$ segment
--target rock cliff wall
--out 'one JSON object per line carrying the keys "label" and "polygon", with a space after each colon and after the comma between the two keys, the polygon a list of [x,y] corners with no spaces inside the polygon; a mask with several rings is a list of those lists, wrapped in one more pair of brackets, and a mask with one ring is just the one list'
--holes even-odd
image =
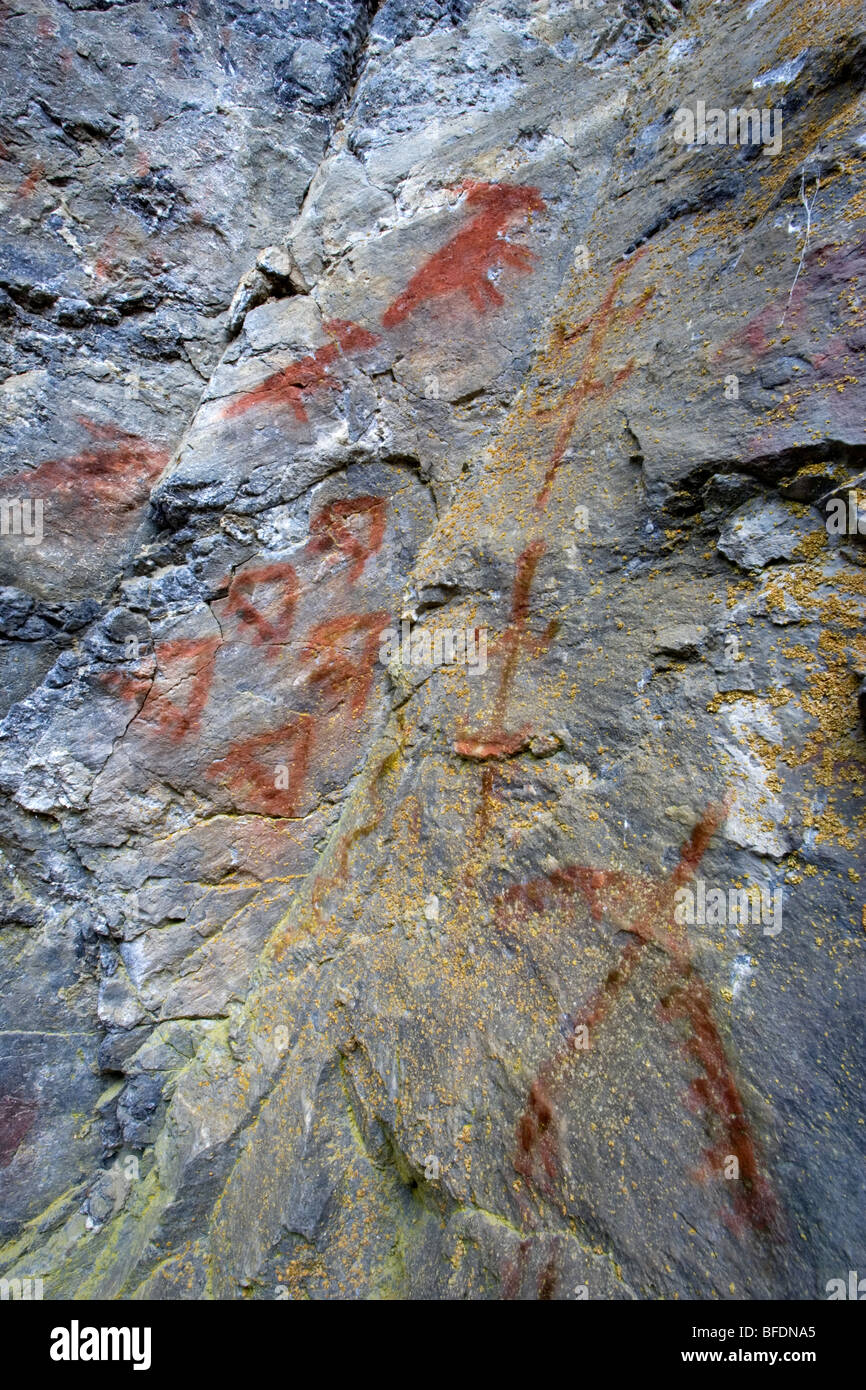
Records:
{"label": "rock cliff wall", "polygon": [[857,695],[866,673],[863,629],[866,437],[866,19],[852,0],[476,0],[134,3],[6,3],[2,8],[3,377],[0,405],[3,924],[0,933],[0,1272],[43,1277],[47,1297],[822,1298],[827,1280],[863,1266],[864,740]]}

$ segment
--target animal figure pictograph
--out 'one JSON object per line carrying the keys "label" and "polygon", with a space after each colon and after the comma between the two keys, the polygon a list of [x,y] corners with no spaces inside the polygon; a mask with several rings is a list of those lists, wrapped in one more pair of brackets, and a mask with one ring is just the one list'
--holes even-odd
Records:
{"label": "animal figure pictograph", "polygon": [[535,211],[540,212],[547,206],[536,187],[467,180],[460,187],[467,190],[467,203],[476,213],[440,250],[433,254],[411,278],[406,288],[388,307],[382,317],[383,327],[391,330],[427,303],[450,295],[464,295],[479,313],[504,303],[504,298],[488,275],[492,269],[509,266],[524,274],[531,271],[534,257],[531,252],[506,240],[503,233]]}
{"label": "animal figure pictograph", "polygon": [[268,376],[260,385],[245,393],[223,410],[223,417],[228,418],[240,415],[257,405],[276,407],[289,406],[298,422],[306,423],[309,419],[306,408],[306,395],[315,390],[341,391],[344,384],[330,372],[342,356],[371,348],[379,342],[378,337],[349,320],[333,319],[324,322],[323,327],[334,340]]}
{"label": "animal figure pictograph", "polygon": [[[547,206],[536,187],[467,180],[459,186],[473,212],[471,219],[413,275],[404,291],[385,309],[381,324],[390,331],[423,306],[447,296],[463,295],[479,313],[504,303],[504,297],[490,277],[490,272],[507,266],[526,274],[533,268],[534,254],[506,239],[507,230]],[[333,370],[343,357],[374,348],[381,338],[351,320],[329,319],[322,325],[332,341],[267,376],[257,387],[243,393],[222,410],[223,419],[241,416],[254,407],[289,408],[298,423],[308,423],[307,402],[312,392],[341,392],[344,384]]]}
{"label": "animal figure pictograph", "polygon": [[92,437],[94,444],[72,456],[48,460],[32,470],[23,470],[5,479],[3,485],[7,492],[22,491],[31,496],[51,498],[63,513],[99,513],[101,517],[120,518],[145,502],[152,484],[168,463],[168,453],[159,447],[115,426],[100,423],[80,415],[77,419]]}

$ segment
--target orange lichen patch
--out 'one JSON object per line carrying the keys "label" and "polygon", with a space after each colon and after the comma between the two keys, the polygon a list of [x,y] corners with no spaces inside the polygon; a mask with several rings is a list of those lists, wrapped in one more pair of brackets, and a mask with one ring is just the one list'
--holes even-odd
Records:
{"label": "orange lichen patch", "polygon": [[[311,521],[307,550],[311,554],[333,555],[335,551],[348,557],[351,561],[349,577],[353,582],[361,576],[367,560],[380,549],[384,539],[388,504],[384,498],[369,495],[348,499],[338,499],[324,506]],[[366,536],[361,535],[358,523],[366,530]]]}
{"label": "orange lichen patch", "polygon": [[544,211],[546,204],[535,187],[467,181],[460,187],[468,189],[467,205],[481,209],[446,245],[432,255],[410,280],[406,290],[397,297],[383,314],[382,323],[387,330],[393,328],[425,303],[456,293],[463,293],[479,312],[503,304],[505,299],[487,275],[493,267],[509,265],[524,274],[531,270],[534,256],[524,248],[512,245],[503,236],[504,231],[534,211]]}
{"label": "orange lichen patch", "polygon": [[[791,767],[809,767],[812,786],[833,789],[845,782],[861,783],[866,775],[866,758],[858,728],[859,716],[857,698],[859,680],[854,670],[856,652],[861,662],[866,652],[862,634],[866,578],[862,571],[834,574],[831,579],[817,564],[804,564],[769,581],[766,591],[768,606],[779,607],[794,599],[822,629],[815,649],[801,644],[789,644],[782,649],[787,659],[801,662],[805,671],[805,686],[801,699],[803,710],[815,722],[800,746],[780,748],[775,753],[777,760]],[[837,819],[824,814],[821,833],[853,848],[849,830],[837,837]]]}
{"label": "orange lichen patch", "polygon": [[562,334],[561,345],[568,345],[590,332],[577,379],[558,406],[551,412],[562,416],[543,485],[536,499],[536,508],[543,509],[549,500],[551,489],[575,426],[585,404],[590,398],[606,399],[615,393],[634,370],[635,363],[633,357],[607,381],[600,379],[597,374],[602,353],[609,335],[614,328],[631,326],[641,317],[654,293],[654,287],[647,287],[630,306],[618,306],[616,302],[620,289],[634,267],[650,248],[645,247],[617,267],[599,306],[588,318]]}
{"label": "orange lichen patch", "polygon": [[[293,566],[286,562],[274,562],[270,564],[248,567],[235,574],[230,584],[225,611],[226,615],[237,614],[241,624],[249,628],[254,642],[260,644],[285,642],[293,623],[299,589],[297,575]],[[261,592],[258,604],[253,604],[250,595]]]}
{"label": "orange lichen patch", "polygon": [[68,502],[76,508],[106,508],[118,514],[139,506],[147,497],[153,482],[166,466],[168,458],[167,452],[114,426],[100,425],[83,416],[78,421],[97,439],[105,442],[71,457],[47,461],[31,471],[23,471],[3,481],[7,491],[26,490],[28,496],[51,496]]}
{"label": "orange lichen patch", "polygon": [[[220,637],[173,639],[156,646],[158,673],[138,718],[154,731],[176,743],[198,728],[212,682],[216,653],[221,644]],[[183,690],[186,695],[185,703],[179,703],[172,697]]]}
{"label": "orange lichen patch", "polygon": [[271,815],[295,816],[299,808],[306,780],[314,731],[314,719],[302,714],[280,729],[261,733],[236,744],[224,757],[214,762],[207,771],[207,777],[230,788],[239,807]]}
{"label": "orange lichen patch", "polygon": [[330,374],[330,370],[342,355],[373,347],[379,340],[376,336],[351,321],[335,319],[324,322],[324,328],[336,341],[325,345],[267,377],[260,385],[245,393],[223,410],[223,417],[232,417],[242,414],[255,405],[281,406],[288,405],[299,422],[308,422],[305,406],[305,396],[315,389],[342,390],[342,383]]}

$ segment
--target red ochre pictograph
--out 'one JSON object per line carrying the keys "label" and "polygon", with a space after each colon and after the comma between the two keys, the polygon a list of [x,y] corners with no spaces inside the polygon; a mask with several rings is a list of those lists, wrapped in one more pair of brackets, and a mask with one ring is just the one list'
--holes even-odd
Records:
{"label": "red ochre pictograph", "polygon": [[[229,788],[233,793],[238,804],[266,814],[292,817],[298,813],[307,775],[316,722],[312,715],[300,714],[292,721],[279,729],[258,734],[238,743],[221,759],[215,761],[207,771],[207,777]],[[287,768],[287,784],[284,788],[278,781],[280,766]]]}
{"label": "red ochre pictograph", "polygon": [[120,227],[115,227],[107,234],[98,247],[98,254],[94,266],[95,276],[100,280],[108,280],[115,274],[121,263],[118,249],[120,245],[122,236]]}
{"label": "red ochre pictograph", "polygon": [[[232,577],[224,615],[236,614],[241,624],[251,629],[252,642],[259,644],[276,644],[284,642],[292,629],[300,585],[295,568],[289,562],[274,562],[269,564],[247,567]],[[251,595],[257,594],[258,602],[254,605]],[[261,591],[260,599],[256,591]]]}
{"label": "red ochre pictograph", "polygon": [[[245,568],[223,582],[228,588],[228,601],[224,610],[226,616],[236,615],[241,625],[250,629],[253,643],[275,646],[285,642],[291,634],[302,584],[292,563],[279,561]],[[329,563],[336,561],[341,555],[350,562],[348,576],[352,584],[360,577],[368,559],[380,549],[384,538],[388,504],[383,497],[363,495],[354,498],[338,499],[324,505],[311,520],[309,537],[304,550],[307,555],[323,555]]]}
{"label": "red ochre pictograph", "polygon": [[216,653],[221,644],[219,637],[172,639],[156,646],[158,673],[139,713],[140,720],[171,742],[177,742],[198,729],[207,700],[213,676]]}
{"label": "red ochre pictograph", "polygon": [[[120,698],[138,703],[139,727],[175,743],[198,731],[212,683],[216,655],[225,637],[171,639],[156,646],[157,674],[155,680],[138,671],[104,671],[99,678],[103,688]],[[301,678],[332,710],[345,703],[352,719],[360,717],[367,704],[382,630],[389,625],[389,615],[384,611],[344,615],[313,626],[300,642]],[[232,786],[266,813],[291,814],[303,790],[318,714],[304,712],[281,729],[252,735],[212,765],[207,775]],[[302,585],[294,565],[278,560],[269,564],[248,566],[223,582],[228,592],[223,618],[237,620],[238,634],[255,645],[266,646],[268,657],[276,657],[292,635]],[[305,552],[323,556],[329,561],[345,557],[350,585],[359,578],[368,559],[382,547],[387,516],[387,500],[371,495],[329,501],[313,517]],[[262,762],[263,754],[277,745],[287,745],[288,786],[282,788],[274,785],[274,764]]]}
{"label": "red ochre pictograph", "polygon": [[11,1162],[20,1146],[33,1126],[38,1113],[38,1107],[34,1101],[15,1094],[0,1096],[0,1168],[5,1167]]}
{"label": "red ochre pictograph", "polygon": [[[744,351],[753,358],[760,359],[774,346],[781,346],[780,335],[802,325],[811,301],[822,292],[845,287],[852,282],[866,280],[866,238],[858,243],[840,246],[824,245],[815,248],[804,258],[804,269],[792,291],[775,299],[750,318],[744,327],[729,337],[717,351],[716,360],[724,360]],[[842,341],[831,338],[827,354],[811,359],[820,374],[827,374],[825,356],[831,361],[842,354]]]}
{"label": "red ochre pictograph", "polygon": [[[334,559],[341,553],[350,559],[349,579],[353,582],[360,577],[369,558],[380,550],[384,539],[388,504],[383,497],[365,495],[349,499],[338,499],[325,505],[311,521],[307,552],[314,555],[321,554]],[[359,533],[362,528],[367,532],[365,537]]]}
{"label": "red ochre pictograph", "polygon": [[562,420],[556,435],[549,465],[536,501],[536,507],[541,510],[547,505],[556,474],[561,464],[574,428],[586,402],[592,399],[607,400],[613,395],[634,371],[635,361],[633,357],[606,381],[597,375],[599,364],[607,339],[614,329],[631,326],[640,319],[655,291],[654,286],[646,287],[630,305],[617,304],[619,292],[635,266],[650,249],[645,246],[629,259],[621,262],[616,268],[601,302],[592,314],[565,334],[562,341],[567,344],[590,333],[577,379],[553,413],[562,415]]}
{"label": "red ochre pictograph", "polygon": [[528,630],[530,611],[530,594],[537,566],[546,549],[545,541],[537,539],[528,544],[517,558],[509,621],[503,634],[491,647],[491,657],[500,656],[500,670],[494,705],[494,723],[485,730],[473,733],[460,731],[453,747],[460,756],[481,761],[490,758],[511,756],[526,744],[530,735],[528,725],[516,731],[508,731],[505,726],[507,705],[521,653],[525,651],[538,656],[548,648],[558,629],[558,623],[552,619],[542,636],[536,636]]}
{"label": "red ochre pictograph", "polygon": [[[454,293],[464,294],[479,312],[502,304],[505,298],[489,278],[489,270],[509,266],[523,273],[531,271],[534,257],[526,248],[512,244],[503,236],[507,229],[547,206],[535,187],[466,180],[458,189],[467,192],[467,204],[474,210],[474,215],[441,250],[434,253],[411,279],[405,291],[387,308],[382,318],[383,327],[392,329],[424,304]],[[324,329],[334,340],[272,374],[256,387],[242,394],[222,411],[223,418],[233,418],[256,406],[289,407],[298,423],[308,423],[307,396],[314,391],[342,391],[343,383],[331,371],[340,358],[374,347],[381,339],[350,320],[332,319],[324,322]]]}
{"label": "red ochre pictograph", "polygon": [[778,1235],[778,1206],[771,1187],[761,1170],[756,1146],[740,1092],[715,1021],[710,993],[691,961],[686,928],[674,923],[675,891],[693,877],[713,835],[727,816],[728,801],[708,808],[682,850],[674,873],[662,880],[576,865],[506,890],[497,903],[497,924],[502,933],[513,933],[527,916],[559,910],[567,899],[579,893],[585,898],[594,921],[606,916],[616,928],[633,936],[600,986],[570,1021],[567,1038],[538,1071],[518,1124],[515,1168],[529,1187],[550,1194],[561,1168],[555,1108],[556,1091],[579,1052],[581,1038],[588,1035],[590,1047],[649,944],[663,953],[658,981],[662,1020],[685,1025],[684,1051],[696,1064],[699,1073],[690,1086],[688,1104],[703,1116],[711,1143],[704,1153],[705,1165],[697,1178],[721,1177],[725,1162],[732,1156],[738,1160],[739,1179],[729,1179],[734,1197],[732,1227],[738,1231],[744,1222],[760,1233]]}
{"label": "red ochre pictograph", "polygon": [[502,233],[535,211],[542,212],[546,205],[537,188],[533,187],[466,180],[460,187],[467,190],[467,205],[479,210],[441,249],[434,253],[412,277],[406,288],[385,311],[381,320],[386,329],[394,328],[424,304],[451,294],[463,294],[480,313],[504,303],[503,296],[487,275],[492,268],[509,266],[523,273],[531,271],[534,257],[526,248],[510,244]]}
{"label": "red ochre pictograph", "polygon": [[15,191],[14,197],[19,200],[23,200],[29,197],[35,190],[46,173],[45,164],[38,158],[31,163],[30,171],[21,182]]}
{"label": "red ochre pictograph", "polygon": [[[305,788],[308,768],[322,718],[345,705],[352,720],[362,717],[368,701],[382,630],[389,625],[389,614],[384,611],[375,613],[350,614],[318,624],[309,631],[301,651],[302,661],[309,663],[303,674],[307,682],[321,693],[315,712],[301,712],[279,730],[260,733],[235,745],[209,768],[207,775],[240,795],[246,805],[269,814],[295,815]],[[281,765],[288,769],[286,788],[277,784],[277,769]],[[330,701],[330,709],[321,709],[322,701]]]}
{"label": "red ochre pictograph", "polygon": [[304,397],[313,390],[343,390],[343,383],[336,377],[332,376],[330,370],[341,357],[373,347],[380,341],[377,336],[348,320],[333,319],[323,322],[324,330],[336,340],[319,348],[315,352],[289,364],[266,378],[260,385],[245,393],[223,410],[223,417],[228,418],[243,414],[253,406],[290,407],[298,423],[308,421]]}
{"label": "red ochre pictograph", "polygon": [[302,651],[302,659],[308,662],[307,680],[321,690],[324,698],[339,705],[348,699],[351,716],[356,719],[362,715],[368,700],[383,630],[389,626],[389,614],[383,610],[377,612],[344,615],[318,624],[308,632]]}
{"label": "red ochre pictograph", "polygon": [[138,437],[111,425],[100,425],[84,416],[77,419],[97,441],[93,447],[70,457],[47,461],[32,470],[25,470],[3,481],[5,490],[26,490],[28,496],[46,496],[77,509],[107,508],[116,514],[132,510],[144,502],[156,477],[162,472],[168,461],[168,453]]}
{"label": "red ochre pictograph", "polygon": [[[503,1300],[512,1301],[519,1299],[523,1289],[533,1243],[532,1239],[523,1239],[519,1243],[515,1257],[501,1261],[502,1293]],[[552,1300],[558,1286],[559,1274],[555,1248],[536,1275],[535,1280],[534,1297],[540,1301]],[[555,1247],[559,1246],[559,1238],[553,1237]]]}

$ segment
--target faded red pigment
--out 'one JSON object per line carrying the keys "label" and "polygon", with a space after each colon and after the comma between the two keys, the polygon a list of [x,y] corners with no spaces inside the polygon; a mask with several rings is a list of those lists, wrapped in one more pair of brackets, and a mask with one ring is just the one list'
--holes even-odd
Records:
{"label": "faded red pigment", "polygon": [[631,258],[619,264],[597,309],[585,320],[563,335],[562,342],[568,343],[590,332],[578,378],[555,411],[564,416],[556,435],[550,462],[540,491],[536,499],[536,507],[541,510],[547,504],[555,477],[584,404],[591,399],[608,400],[634,371],[635,362],[633,357],[607,381],[596,376],[600,358],[609,334],[615,326],[631,326],[641,317],[654,293],[654,287],[647,287],[630,306],[619,306],[616,301],[623,284],[635,266],[650,248],[644,247]]}
{"label": "faded red pigment", "polygon": [[0,1097],[0,1168],[5,1167],[11,1162],[20,1146],[33,1126],[38,1113],[36,1102],[13,1094]]}
{"label": "faded red pigment", "polygon": [[[318,727],[322,714],[301,713],[278,730],[264,732],[240,742],[212,764],[206,775],[237,792],[248,807],[275,815],[296,815],[302,797]],[[319,624],[310,630],[302,649],[302,659],[310,663],[305,675],[308,683],[319,688],[335,708],[347,703],[352,719],[360,718],[366,708],[382,629],[389,624],[389,614],[383,613],[351,614]],[[288,787],[275,786],[275,768],[282,763],[288,769]]]}
{"label": "faded red pigment", "polygon": [[[158,733],[172,742],[177,742],[198,729],[213,678],[215,657],[222,640],[218,637],[174,639],[159,644],[155,650],[159,672],[138,716]],[[170,697],[180,689],[186,690],[186,701],[182,705]]]}
{"label": "faded red pigment", "polygon": [[[225,611],[226,616],[236,614],[241,624],[250,628],[253,642],[259,644],[276,644],[284,642],[290,633],[294,618],[299,590],[298,578],[294,567],[287,562],[274,562],[270,564],[246,568],[235,575],[230,584]],[[258,589],[271,592],[270,602],[253,604],[251,596]]]}
{"label": "faded red pigment", "polygon": [[[314,718],[308,715],[299,715],[296,719],[277,730],[264,732],[236,744],[225,757],[214,762],[206,774],[209,779],[218,781],[232,790],[237,803],[263,813],[278,816],[293,816],[298,813],[308,770],[314,734]],[[287,767],[288,785],[286,789],[275,786],[275,769],[281,764]]]}
{"label": "faded red pigment", "polygon": [[234,417],[257,405],[276,407],[289,406],[298,422],[308,422],[304,398],[313,390],[342,390],[342,382],[331,374],[330,370],[341,356],[371,348],[378,343],[379,338],[351,321],[335,319],[324,322],[325,331],[336,340],[321,347],[311,354],[299,359],[267,377],[260,385],[243,394],[223,411],[223,417]]}
{"label": "faded red pigment", "polygon": [[369,695],[382,632],[389,624],[389,614],[384,610],[376,612],[346,615],[318,624],[309,631],[302,650],[302,658],[311,663],[307,679],[322,691],[325,698],[340,704],[348,698],[352,717],[357,719],[364,711]]}
{"label": "faded red pigment", "polygon": [[[384,498],[370,494],[348,499],[338,499],[326,505],[311,521],[307,552],[312,555],[321,554],[333,559],[341,553],[350,559],[349,579],[353,582],[360,578],[367,560],[381,548],[385,535],[387,504]],[[354,524],[358,520],[366,529],[366,537],[362,538]]]}
{"label": "faded red pigment", "polygon": [[[772,346],[779,346],[778,336],[783,325],[789,327],[801,326],[811,301],[822,295],[866,279],[866,238],[858,243],[840,246],[824,245],[815,248],[805,257],[803,271],[792,291],[767,305],[749,319],[745,326],[727,339],[716,354],[717,360],[724,360],[744,350],[753,358],[762,358]],[[811,359],[820,372],[823,360],[817,356]]]}
{"label": "faded red pigment", "polygon": [[22,471],[4,481],[6,490],[25,490],[30,497],[48,496],[81,509],[107,508],[115,513],[127,512],[139,506],[146,500],[153,482],[168,463],[168,453],[136,436],[110,425],[101,425],[85,417],[78,417],[79,421],[99,443],[73,456],[44,462],[35,469]]}
{"label": "faded red pigment", "polygon": [[566,898],[580,892],[596,921],[606,912],[617,927],[633,936],[600,986],[571,1020],[566,1040],[543,1065],[532,1085],[517,1127],[515,1168],[529,1186],[549,1191],[561,1170],[554,1106],[556,1087],[586,1028],[590,1035],[600,1027],[637,965],[647,944],[653,944],[665,954],[660,979],[663,1019],[686,1023],[685,1051],[696,1062],[700,1073],[690,1086],[689,1101],[703,1116],[715,1141],[704,1154],[706,1169],[700,1176],[718,1175],[727,1156],[736,1156],[740,1173],[734,1206],[735,1217],[763,1234],[776,1233],[777,1205],[771,1187],[760,1171],[757,1150],[740,1093],[713,1015],[710,993],[691,962],[685,928],[674,924],[675,891],[693,877],[712,836],[727,815],[727,804],[709,807],[682,850],[677,867],[667,880],[658,881],[584,866],[572,866],[508,890],[497,903],[498,930],[507,931],[531,913],[545,913],[560,907]]}
{"label": "faded red pigment", "polygon": [[384,312],[381,324],[391,330],[426,303],[455,294],[464,294],[479,313],[505,302],[503,296],[489,278],[488,272],[495,267],[509,266],[523,273],[531,270],[534,257],[526,248],[513,245],[504,238],[504,232],[533,212],[545,210],[546,205],[536,187],[489,183],[472,180],[460,186],[468,191],[467,204],[479,210],[439,251],[435,252],[411,278],[406,288]]}

